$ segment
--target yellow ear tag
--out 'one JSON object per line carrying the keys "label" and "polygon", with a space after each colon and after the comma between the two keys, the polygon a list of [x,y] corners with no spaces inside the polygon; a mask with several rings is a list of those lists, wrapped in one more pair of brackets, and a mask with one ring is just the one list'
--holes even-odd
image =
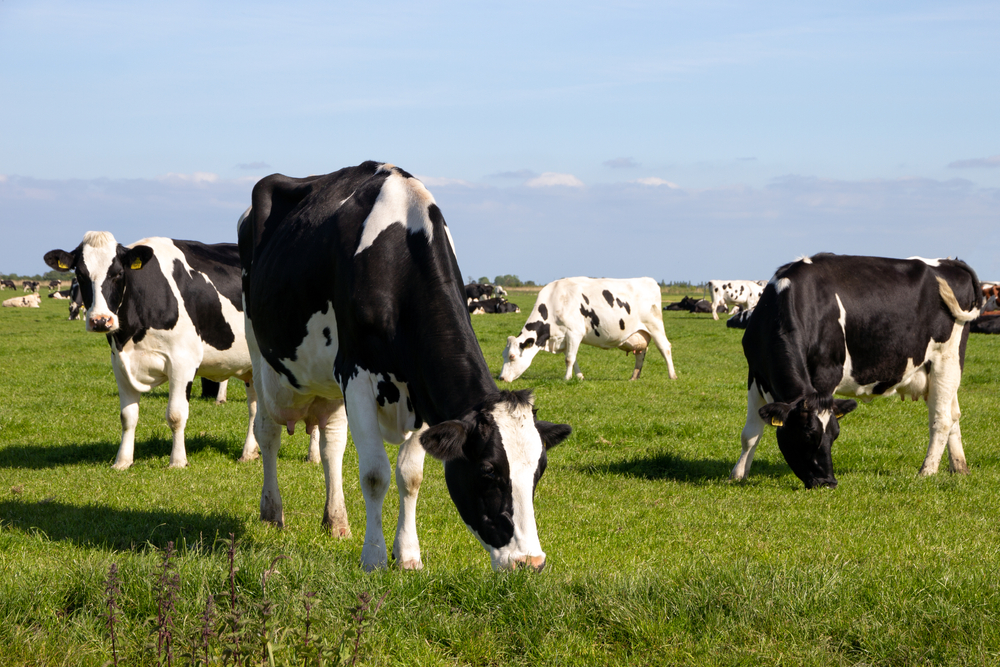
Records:
{"label": "yellow ear tag", "polygon": [[142,265],[142,260],[138,258],[137,258],[135,259],[134,259],[130,267],[132,270],[136,270],[141,269]]}
{"label": "yellow ear tag", "polygon": [[835,418],[839,420],[841,418],[844,416],[844,413],[839,413],[841,414],[834,413]]}
{"label": "yellow ear tag", "polygon": [[68,269],[69,267],[64,261],[60,260],[58,262],[58,267],[61,269]]}
{"label": "yellow ear tag", "polygon": [[771,423],[773,426],[778,427],[783,426],[783,421],[776,417],[772,417]]}

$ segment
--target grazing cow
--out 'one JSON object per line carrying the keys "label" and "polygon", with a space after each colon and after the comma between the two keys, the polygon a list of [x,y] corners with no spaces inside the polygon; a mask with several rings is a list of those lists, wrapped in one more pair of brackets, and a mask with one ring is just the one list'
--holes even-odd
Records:
{"label": "grazing cow", "polygon": [[74,277],[69,291],[70,295],[69,312],[68,320],[78,320],[83,306],[82,290],[80,288],[78,280]]}
{"label": "grazing cow", "polygon": [[959,423],[960,412],[957,398],[970,322],[978,316],[982,298],[975,272],[961,260],[896,259],[819,254],[780,267],[766,287],[743,336],[743,347],[749,366],[747,419],[741,435],[742,453],[730,476],[737,481],[747,476],[759,438],[767,424],[775,425],[779,448],[789,465],[807,488],[836,485],[830,450],[839,433],[839,419],[857,407],[855,400],[834,398],[834,394],[867,397],[896,394],[925,399],[930,414],[930,440],[921,475],[935,474],[946,446],[953,472],[967,473]]}
{"label": "grazing cow", "polygon": [[[86,331],[107,334],[120,399],[122,439],[113,467],[124,470],[132,465],[140,394],[169,381],[167,420],[174,435],[169,467],[187,466],[184,432],[189,410],[187,390],[196,375],[219,381],[234,375],[248,384],[252,377],[250,358],[245,339],[240,288],[240,267],[236,244],[207,245],[193,241],[147,238],[125,248],[108,232],[88,232],[74,251],[52,250],[43,257],[48,265],[57,270],[74,270],[86,309]],[[241,460],[256,458],[256,442],[251,428],[257,400],[251,384],[246,385],[250,422]]]}
{"label": "grazing cow", "polygon": [[26,293],[37,293],[39,284],[39,281],[27,280],[22,281],[23,291]]}
{"label": "grazing cow", "polygon": [[711,308],[713,319],[718,320],[718,312],[724,312],[728,304],[734,304],[729,314],[734,314],[737,309],[751,310],[755,305],[764,288],[764,281],[736,280],[727,281],[719,280],[710,280],[709,285],[710,294],[712,299]]}
{"label": "grazing cow", "polygon": [[4,280],[0,280],[0,290],[8,289],[16,290],[16,285],[12,280],[6,279],[2,279]]}
{"label": "grazing cow", "polygon": [[386,566],[387,556],[382,527],[382,505],[392,476],[384,442],[401,443],[395,470],[401,506],[392,555],[403,569],[422,568],[414,515],[425,453],[443,461],[448,491],[464,522],[488,552],[494,569],[509,568],[521,563],[540,570],[545,562],[534,519],[533,491],[546,466],[546,450],[569,435],[570,427],[534,420],[532,393],[498,391],[472,328],[451,236],[434,198],[419,180],[392,165],[367,162],[326,175],[297,179],[276,174],[259,181],[253,189],[252,205],[238,223],[248,335],[261,407],[255,427],[263,458],[264,479],[260,507],[261,519],[283,526],[284,518],[277,477],[280,424],[291,431],[299,420],[318,427],[328,490],[323,522],[335,534],[350,535],[343,495],[341,470],[348,425],[358,452],[360,481],[366,507],[366,527],[360,562],[366,570]]}
{"label": "grazing cow", "polygon": [[526,323],[517,337],[510,336],[503,352],[503,365],[499,379],[512,383],[528,368],[535,355],[542,349],[552,353],[564,352],[566,361],[565,379],[569,380],[575,372],[577,378],[584,379],[576,359],[579,345],[586,344],[605,349],[621,349],[635,354],[636,360],[631,380],[639,378],[648,344],[651,338],[666,361],[671,379],[676,379],[670,344],[665,335],[662,320],[660,287],[651,277],[620,280],[577,277],[557,280],[546,285],[540,292]]}
{"label": "grazing cow", "polygon": [[40,297],[36,294],[28,294],[30,295],[10,298],[2,302],[2,307],[21,307],[40,308]]}
{"label": "grazing cow", "polygon": [[465,285],[464,288],[467,300],[478,300],[485,296],[488,297],[492,295],[494,291],[494,287],[488,284],[484,284],[470,283],[472,284]]}
{"label": "grazing cow", "polygon": [[749,319],[754,310],[742,310],[727,319],[726,324],[727,328],[746,329]]}
{"label": "grazing cow", "polygon": [[48,281],[47,287],[50,292],[61,289],[62,284],[62,280],[55,279]]}
{"label": "grazing cow", "polygon": [[487,299],[483,299],[469,303],[468,307],[470,314],[483,314],[488,313],[492,314],[505,313],[520,313],[520,308],[516,305],[498,297]]}

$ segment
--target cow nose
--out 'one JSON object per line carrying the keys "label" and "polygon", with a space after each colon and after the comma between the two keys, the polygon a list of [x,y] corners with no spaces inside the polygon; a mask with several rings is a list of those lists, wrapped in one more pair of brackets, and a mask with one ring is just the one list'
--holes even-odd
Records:
{"label": "cow nose", "polygon": [[94,317],[89,320],[90,330],[97,332],[107,332],[111,327],[111,318],[105,317]]}
{"label": "cow nose", "polygon": [[544,555],[537,556],[527,556],[514,559],[515,567],[528,567],[537,572],[541,572],[544,568],[546,563],[546,559]]}

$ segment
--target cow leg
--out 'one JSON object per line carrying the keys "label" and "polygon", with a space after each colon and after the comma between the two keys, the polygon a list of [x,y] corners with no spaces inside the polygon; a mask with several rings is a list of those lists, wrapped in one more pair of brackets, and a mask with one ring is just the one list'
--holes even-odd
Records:
{"label": "cow leg", "polygon": [[420,548],[415,519],[417,498],[423,475],[423,465],[426,452],[419,442],[419,436],[425,428],[411,434],[399,449],[396,466],[396,480],[399,496],[399,513],[392,555],[399,567],[408,570],[419,570],[423,567],[420,555]]}
{"label": "cow leg", "polygon": [[360,483],[366,507],[366,524],[364,542],[361,555],[361,565],[367,571],[387,567],[387,551],[383,533],[382,518],[383,501],[391,479],[392,472],[378,423],[375,398],[376,392],[371,377],[366,373],[361,373],[357,378],[349,382],[344,392],[346,401],[351,407],[347,410],[349,426],[358,455]]}
{"label": "cow leg", "polygon": [[[919,474],[923,476],[936,474],[945,448],[949,444],[953,428],[957,423],[959,415],[957,400],[957,392],[960,382],[961,370],[956,356],[943,358],[931,371],[927,396],[930,436],[928,450]],[[964,453],[959,442],[958,447],[964,468]],[[961,431],[955,431],[959,438]]]}
{"label": "cow leg", "polygon": [[321,442],[320,429],[317,427],[313,427],[309,432],[310,439],[309,448],[306,456],[305,461],[309,463],[321,463]]}
{"label": "cow leg", "polygon": [[219,387],[215,402],[216,405],[223,404],[227,402],[227,395],[228,379],[223,380],[219,383]]}
{"label": "cow leg", "polygon": [[348,421],[344,401],[340,400],[326,421],[310,431],[310,456],[312,452],[312,439],[316,439],[317,458],[322,460],[326,485],[326,500],[322,525],[330,530],[334,537],[350,538],[351,534],[343,492],[343,458],[347,443]]}
{"label": "cow leg", "polygon": [[731,472],[730,479],[735,480],[744,480],[749,472],[757,445],[765,427],[765,423],[757,411],[767,403],[765,399],[758,390],[755,382],[748,388],[748,400],[746,421],[741,433],[742,453]]}
{"label": "cow leg", "polygon": [[718,306],[722,304],[714,298],[711,304],[712,315],[713,319],[717,321],[719,319],[718,312]]}
{"label": "cow leg", "polygon": [[[252,381],[245,382],[248,412],[248,428],[242,453],[238,460],[240,462],[247,462],[259,458],[259,449],[254,433],[254,425],[258,408],[257,396],[255,387]],[[226,383],[220,384],[220,396],[224,390]]]}
{"label": "cow leg", "polygon": [[960,420],[960,411],[957,394],[953,400],[953,417],[954,421],[948,437],[948,447],[951,473],[968,474],[968,468],[961,439]]}
{"label": "cow leg", "polygon": [[[670,379],[676,379],[677,377],[672,358],[672,347],[663,330],[662,326],[650,332],[653,342],[657,347],[665,361],[668,367],[668,372]],[[637,358],[637,370],[641,370],[641,364]],[[662,315],[658,313],[658,317],[662,320]],[[638,373],[636,373],[634,378],[638,378]]]}
{"label": "cow leg", "polygon": [[126,470],[133,464],[134,450],[134,441],[139,412],[139,401],[140,395],[123,376],[122,372],[119,367],[119,363],[115,360],[113,365],[119,392],[120,406],[120,416],[122,431],[120,446],[114,463],[112,467],[117,470]]}
{"label": "cow leg", "polygon": [[566,369],[565,380],[570,380],[575,372],[577,379],[584,379],[582,372],[576,360],[579,348],[582,340],[572,335],[567,335],[565,341],[565,347]]}
{"label": "cow leg", "polygon": [[277,476],[277,455],[280,448],[281,427],[262,411],[258,411],[254,423],[254,431],[256,440],[259,445],[263,471],[263,484],[260,505],[260,520],[275,524],[279,528],[284,527],[283,509]]}
{"label": "cow leg", "polygon": [[189,404],[187,395],[188,385],[194,380],[194,374],[181,373],[172,375],[169,380],[168,404],[166,414],[166,420],[173,433],[173,442],[168,468],[181,468],[188,466],[185,444],[185,428],[189,413]]}
{"label": "cow leg", "polygon": [[635,367],[632,376],[629,380],[637,380],[640,376],[646,354],[646,351],[638,352],[638,350],[635,354]]}

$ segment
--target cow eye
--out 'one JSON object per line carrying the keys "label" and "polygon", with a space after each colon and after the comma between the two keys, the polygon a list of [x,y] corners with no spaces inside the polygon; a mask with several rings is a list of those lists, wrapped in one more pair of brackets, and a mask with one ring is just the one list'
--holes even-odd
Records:
{"label": "cow eye", "polygon": [[493,468],[482,468],[481,474],[483,478],[491,480],[495,480],[496,478]]}

